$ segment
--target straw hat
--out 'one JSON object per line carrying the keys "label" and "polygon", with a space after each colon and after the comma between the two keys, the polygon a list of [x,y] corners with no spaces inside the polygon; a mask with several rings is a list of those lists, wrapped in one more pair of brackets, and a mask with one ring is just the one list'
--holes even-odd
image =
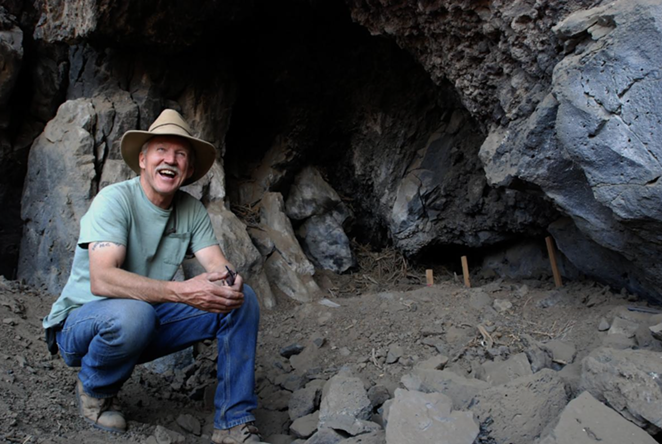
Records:
{"label": "straw hat", "polygon": [[189,125],[177,111],[166,108],[152,124],[147,131],[133,130],[128,131],[123,135],[120,148],[123,159],[132,170],[139,174],[141,170],[139,164],[139,154],[144,143],[156,136],[178,136],[187,139],[195,151],[195,162],[193,175],[185,181],[184,186],[192,183],[203,177],[210,169],[216,158],[216,150],[213,144],[194,137]]}

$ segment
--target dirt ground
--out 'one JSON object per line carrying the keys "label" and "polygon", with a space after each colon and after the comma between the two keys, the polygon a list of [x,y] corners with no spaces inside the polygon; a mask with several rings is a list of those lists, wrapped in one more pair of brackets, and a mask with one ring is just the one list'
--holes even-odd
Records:
{"label": "dirt ground", "polygon": [[[419,362],[440,354],[449,357],[448,369],[469,376],[477,365],[489,360],[502,360],[524,349],[526,335],[540,341],[559,339],[572,343],[577,349],[576,363],[601,343],[605,333],[597,328],[618,307],[648,307],[646,303],[626,294],[615,294],[595,282],[573,282],[557,290],[551,279],[512,282],[495,279],[476,279],[472,288],[466,288],[457,276],[440,269],[433,287],[424,286],[424,270],[404,270],[395,280],[380,277],[396,275],[378,265],[367,272],[344,277],[321,272],[317,277],[329,300],[339,305],[331,308],[318,302],[308,304],[282,303],[273,311],[263,310],[258,348],[257,389],[261,396],[257,419],[264,436],[287,432],[287,414],[270,397],[274,392],[267,387],[294,366],[297,373],[323,379],[332,376],[343,366],[347,366],[369,386],[377,384],[392,390],[399,386],[400,378]],[[50,308],[53,298],[18,283],[0,279],[0,443],[107,443],[208,442],[212,426],[212,412],[209,399],[213,389],[214,346],[208,342],[195,349],[196,361],[180,370],[157,373],[144,366],[138,367],[120,395],[131,429],[121,437],[94,429],[79,417],[73,393],[76,372],[47,352],[40,321]],[[286,359],[280,355],[281,348],[297,343],[306,349],[296,358]],[[161,425],[179,435],[170,441],[158,438]],[[400,354],[394,363],[388,352]]]}

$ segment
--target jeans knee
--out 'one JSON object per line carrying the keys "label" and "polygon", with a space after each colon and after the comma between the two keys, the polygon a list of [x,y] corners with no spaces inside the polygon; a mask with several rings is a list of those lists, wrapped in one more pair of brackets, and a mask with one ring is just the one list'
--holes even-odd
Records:
{"label": "jeans knee", "polygon": [[260,313],[259,302],[255,293],[251,287],[245,284],[243,288],[244,298],[244,303],[242,308],[246,310],[248,316],[255,319],[256,323],[259,321]]}
{"label": "jeans knee", "polygon": [[106,334],[119,344],[129,348],[139,350],[152,341],[159,327],[159,321],[156,313],[151,304],[142,301],[124,300],[116,309],[106,323]]}

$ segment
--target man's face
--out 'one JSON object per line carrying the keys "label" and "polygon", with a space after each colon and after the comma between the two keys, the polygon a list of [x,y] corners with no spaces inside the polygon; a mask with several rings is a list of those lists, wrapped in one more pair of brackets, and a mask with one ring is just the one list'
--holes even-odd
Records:
{"label": "man's face", "polygon": [[146,149],[139,154],[139,165],[141,169],[141,181],[148,197],[152,202],[160,206],[155,200],[162,200],[172,196],[193,173],[193,165],[191,161],[190,147],[187,141],[176,136],[156,136],[149,141]]}

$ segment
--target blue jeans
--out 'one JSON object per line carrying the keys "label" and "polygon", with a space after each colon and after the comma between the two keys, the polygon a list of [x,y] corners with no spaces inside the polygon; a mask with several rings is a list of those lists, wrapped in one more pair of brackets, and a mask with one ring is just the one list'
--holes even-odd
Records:
{"label": "blue jeans", "polygon": [[138,300],[110,298],[88,303],[74,310],[69,314],[63,327],[56,335],[61,355],[68,366],[80,367],[79,376],[86,393],[96,398],[105,398],[115,396],[123,384],[130,376],[136,364],[147,362],[186,348],[201,340],[217,338],[218,352],[217,374],[218,384],[215,395],[215,409],[214,426],[218,429],[225,429],[256,420],[250,411],[257,407],[257,398],[254,391],[255,354],[259,319],[259,307],[254,291],[245,284],[243,290],[245,300],[243,306],[227,314],[215,314],[196,309],[185,304],[173,303],[152,304]]}

